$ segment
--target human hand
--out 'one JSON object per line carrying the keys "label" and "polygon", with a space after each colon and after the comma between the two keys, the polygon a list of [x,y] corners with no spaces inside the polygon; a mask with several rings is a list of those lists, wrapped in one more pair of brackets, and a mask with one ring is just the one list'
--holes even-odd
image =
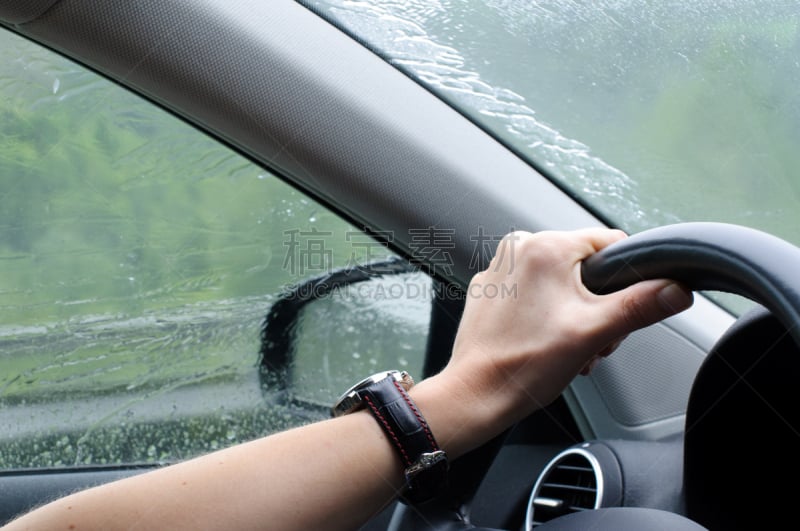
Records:
{"label": "human hand", "polygon": [[[609,295],[595,295],[582,284],[580,269],[582,260],[612,243],[626,237],[620,230],[586,229],[572,232],[511,233],[502,240],[489,267],[473,278],[468,290],[468,297],[450,363],[435,379],[451,405],[451,418],[461,417],[467,425],[462,432],[479,434],[486,440],[537,409],[553,401],[578,373],[587,373],[600,357],[610,354],[627,334],[684,310],[692,304],[692,295],[679,285],[667,280],[645,281]],[[470,446],[484,441],[467,441]]]}

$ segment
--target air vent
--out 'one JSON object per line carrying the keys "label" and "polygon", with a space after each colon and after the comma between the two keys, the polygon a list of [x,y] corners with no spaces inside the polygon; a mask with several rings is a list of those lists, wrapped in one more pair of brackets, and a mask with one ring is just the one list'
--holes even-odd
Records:
{"label": "air vent", "polygon": [[603,480],[599,464],[594,455],[580,448],[571,448],[558,455],[547,465],[535,484],[529,501],[526,519],[526,529],[530,530],[554,518],[579,511],[599,508],[603,495]]}

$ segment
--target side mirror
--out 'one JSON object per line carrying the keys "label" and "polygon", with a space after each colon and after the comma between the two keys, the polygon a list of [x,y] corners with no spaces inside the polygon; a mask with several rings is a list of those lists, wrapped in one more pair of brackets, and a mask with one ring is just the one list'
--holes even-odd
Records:
{"label": "side mirror", "polygon": [[394,368],[408,370],[416,379],[421,376],[433,299],[431,278],[400,258],[391,259],[340,269],[305,281],[287,290],[268,311],[261,330],[260,365],[261,386],[268,400],[301,408],[310,413],[328,414],[328,409],[342,391],[368,374]]}

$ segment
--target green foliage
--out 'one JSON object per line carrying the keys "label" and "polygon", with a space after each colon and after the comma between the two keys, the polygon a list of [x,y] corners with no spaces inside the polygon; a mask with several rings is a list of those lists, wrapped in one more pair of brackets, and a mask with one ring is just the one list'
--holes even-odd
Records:
{"label": "green foliage", "polygon": [[[410,67],[483,123],[618,226],[632,232],[679,221],[710,220],[737,223],[759,228],[800,244],[800,219],[797,206],[800,195],[800,96],[795,88],[800,84],[800,15],[796,4],[753,0],[716,1],[628,0],[621,2],[516,2],[489,0],[482,2],[429,2],[430,13],[418,12],[389,1],[370,2],[405,15],[421,27],[419,40],[453,47],[447,55],[433,45],[428,50],[442,54],[432,66],[421,58],[407,59],[402,45],[395,50],[402,64],[421,65]],[[315,1],[344,10],[339,0]],[[436,67],[439,60],[451,71],[444,75]],[[463,66],[452,58],[463,57]]]}
{"label": "green foliage", "polygon": [[6,32],[0,34],[0,368],[0,401],[10,402],[50,400],[76,393],[105,393],[129,386],[151,388],[192,382],[209,376],[234,378],[256,369],[259,324],[276,292],[298,279],[298,272],[284,266],[286,230],[308,231],[315,224],[335,233],[326,242],[334,256],[331,266],[344,264],[349,257],[343,232],[353,228],[247,160],[165,112],[100,77]]}
{"label": "green foliage", "polygon": [[796,206],[800,197],[800,152],[796,149],[799,131],[797,124],[799,100],[794,89],[800,78],[795,51],[798,44],[798,18],[788,16],[784,18],[763,20],[758,23],[742,20],[720,19],[708,28],[700,42],[695,42],[694,64],[689,68],[665,69],[661,74],[660,88],[651,98],[635,106],[638,124],[623,136],[624,144],[614,150],[618,153],[625,150],[640,154],[640,160],[624,157],[645,173],[644,163],[652,162],[648,177],[640,179],[641,198],[655,210],[667,211],[679,219],[725,221],[754,226],[800,243],[800,232]]}

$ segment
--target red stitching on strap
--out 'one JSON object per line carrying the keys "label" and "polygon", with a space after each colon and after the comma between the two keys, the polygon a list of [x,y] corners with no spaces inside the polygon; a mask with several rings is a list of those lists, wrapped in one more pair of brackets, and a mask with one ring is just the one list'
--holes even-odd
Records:
{"label": "red stitching on strap", "polygon": [[372,401],[370,397],[365,395],[364,399],[376,417],[379,419],[385,430],[390,436],[401,453],[407,465],[411,466],[412,463],[403,446],[400,440],[393,431],[384,417]]}
{"label": "red stitching on strap", "polygon": [[391,381],[398,390],[414,413],[422,427],[434,451],[438,451],[439,448],[425,420],[419,412],[415,405],[410,398],[403,387],[396,381]]}

